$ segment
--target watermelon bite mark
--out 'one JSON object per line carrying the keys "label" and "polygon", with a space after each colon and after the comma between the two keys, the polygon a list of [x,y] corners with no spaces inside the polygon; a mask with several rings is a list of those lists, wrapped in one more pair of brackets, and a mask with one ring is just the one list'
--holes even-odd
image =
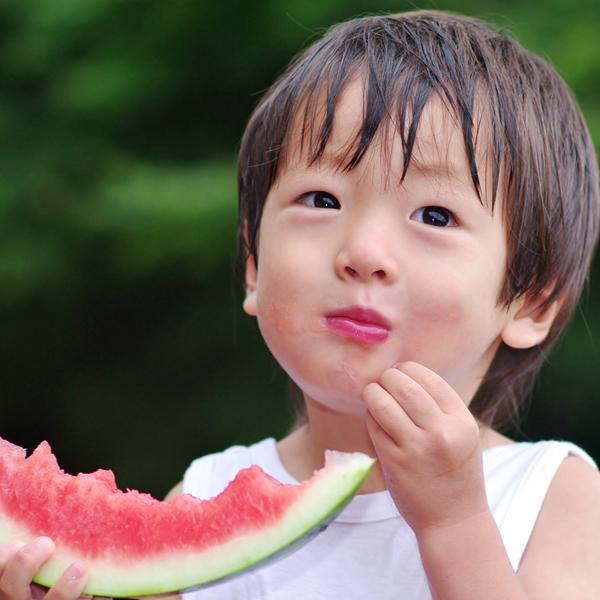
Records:
{"label": "watermelon bite mark", "polygon": [[74,560],[86,561],[92,571],[85,594],[102,596],[121,596],[151,594],[180,590],[225,577],[245,569],[270,556],[302,537],[338,512],[362,484],[375,461],[364,454],[326,452],[326,465],[308,480],[298,485],[282,484],[266,474],[257,465],[243,469],[221,494],[210,500],[201,500],[185,494],[168,501],[160,501],[135,490],[124,492],[117,488],[113,473],[107,470],[73,476],[61,470],[48,444],[44,441],[27,459],[24,450],[0,438],[0,544],[46,535],[55,540],[58,549],[37,575],[36,581],[50,586]]}

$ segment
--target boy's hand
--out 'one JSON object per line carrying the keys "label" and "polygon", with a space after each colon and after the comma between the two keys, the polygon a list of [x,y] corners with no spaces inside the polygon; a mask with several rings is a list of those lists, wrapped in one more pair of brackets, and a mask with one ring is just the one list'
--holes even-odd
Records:
{"label": "boy's hand", "polygon": [[485,511],[489,511],[484,484],[480,435],[478,424],[460,397],[439,375],[419,364],[410,362],[400,364],[385,371],[377,383],[368,383],[363,394],[367,409],[367,427],[382,467],[388,488],[398,509],[416,534],[429,529],[455,524]]}
{"label": "boy's hand", "polygon": [[24,545],[15,544],[0,546],[0,600],[36,600],[44,598],[46,600],[74,600],[80,596],[85,586],[87,577],[84,569],[77,565],[71,565],[65,572],[56,584],[50,590],[32,583],[32,579],[43,564],[50,556],[54,549],[54,543],[48,538],[42,537]]}

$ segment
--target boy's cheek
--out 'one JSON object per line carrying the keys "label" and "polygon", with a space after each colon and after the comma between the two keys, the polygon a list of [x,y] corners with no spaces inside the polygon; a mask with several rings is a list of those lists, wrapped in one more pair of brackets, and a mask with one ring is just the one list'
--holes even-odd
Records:
{"label": "boy's cheek", "polygon": [[470,354],[477,355],[484,349],[491,340],[487,339],[487,335],[494,338],[494,328],[486,335],[489,324],[489,316],[481,309],[485,301],[478,302],[463,291],[468,288],[447,283],[433,287],[435,293],[414,292],[409,294],[400,315],[397,329],[399,361],[413,360],[421,363],[444,376],[450,366],[456,369],[458,356],[464,362]]}
{"label": "boy's cheek", "polygon": [[295,309],[295,304],[293,300],[286,302],[278,301],[271,298],[268,298],[261,302],[258,312],[258,318],[259,326],[263,335],[267,340],[274,336],[284,336],[297,335],[307,330],[305,317],[300,312]]}
{"label": "boy's cheek", "polygon": [[312,279],[305,282],[303,270],[289,267],[284,250],[278,254],[270,254],[267,270],[259,271],[256,305],[259,324],[264,336],[270,335],[285,336],[294,335],[313,330],[319,325],[319,307],[314,306],[315,289],[319,285]]}

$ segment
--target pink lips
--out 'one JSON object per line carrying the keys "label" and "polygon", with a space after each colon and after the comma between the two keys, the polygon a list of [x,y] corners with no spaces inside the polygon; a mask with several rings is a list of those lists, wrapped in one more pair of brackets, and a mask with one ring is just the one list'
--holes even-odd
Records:
{"label": "pink lips", "polygon": [[385,317],[375,310],[367,307],[357,306],[352,306],[328,313],[325,317],[325,322],[329,330],[343,337],[353,339],[360,342],[369,344],[383,342],[388,338],[391,329],[391,325]]}

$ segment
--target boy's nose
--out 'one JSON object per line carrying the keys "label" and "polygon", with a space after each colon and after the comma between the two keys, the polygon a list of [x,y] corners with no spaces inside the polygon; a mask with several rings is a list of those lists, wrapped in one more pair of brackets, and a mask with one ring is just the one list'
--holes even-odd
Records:
{"label": "boy's nose", "polygon": [[374,239],[369,243],[361,243],[357,240],[349,244],[338,253],[335,266],[336,274],[342,279],[359,281],[365,283],[372,281],[380,281],[384,283],[392,283],[398,277],[398,267],[397,262],[390,252],[386,250],[381,242]]}

